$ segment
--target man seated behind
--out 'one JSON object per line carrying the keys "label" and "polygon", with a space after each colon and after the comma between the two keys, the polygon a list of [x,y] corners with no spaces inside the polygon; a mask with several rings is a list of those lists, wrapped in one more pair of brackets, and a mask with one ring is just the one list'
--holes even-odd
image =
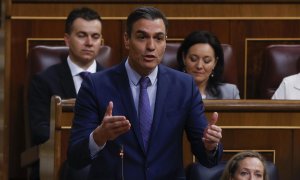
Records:
{"label": "man seated behind", "polygon": [[69,55],[67,59],[61,63],[50,67],[33,77],[30,84],[29,91],[29,120],[33,145],[37,145],[43,143],[49,139],[50,125],[50,108],[51,98],[54,94],[60,96],[62,99],[75,98],[83,80],[80,74],[82,71],[93,73],[102,69],[102,68],[95,60],[96,55],[98,54],[101,47],[102,31],[102,26],[101,19],[97,12],[88,8],[82,8],[78,9],[75,9],[69,14],[65,23],[65,33],[64,37],[65,43],[69,48]]}

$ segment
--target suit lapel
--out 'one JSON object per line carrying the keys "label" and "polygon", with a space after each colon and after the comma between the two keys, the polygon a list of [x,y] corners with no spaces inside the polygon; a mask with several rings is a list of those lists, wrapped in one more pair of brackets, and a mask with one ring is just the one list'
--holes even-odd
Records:
{"label": "suit lapel", "polygon": [[128,77],[125,67],[125,62],[122,63],[122,64],[118,66],[117,71],[118,71],[118,75],[115,80],[117,87],[119,90],[121,97],[122,104],[126,112],[128,112],[128,117],[127,117],[129,120],[130,121],[132,130],[136,137],[138,141],[140,146],[144,152],[145,153],[146,152],[144,148],[142,137],[140,130],[137,114],[134,103]]}
{"label": "suit lapel", "polygon": [[148,150],[153,147],[155,148],[155,144],[154,146],[151,146],[152,141],[154,143],[155,143],[155,139],[154,138],[159,128],[159,125],[160,123],[163,119],[164,112],[166,107],[165,104],[167,101],[168,92],[170,89],[170,83],[169,76],[164,67],[163,66],[159,66],[157,85],[157,89],[155,105],[154,113],[153,117],[153,121],[150,138],[148,149]]}
{"label": "suit lapel", "polygon": [[77,97],[76,92],[75,86],[74,84],[72,75],[69,67],[67,63],[67,61],[63,61],[63,62],[60,67],[58,72],[61,80],[61,84],[63,91],[65,95],[65,98],[72,98]]}
{"label": "suit lapel", "polygon": [[96,72],[103,70],[103,68],[96,60]]}

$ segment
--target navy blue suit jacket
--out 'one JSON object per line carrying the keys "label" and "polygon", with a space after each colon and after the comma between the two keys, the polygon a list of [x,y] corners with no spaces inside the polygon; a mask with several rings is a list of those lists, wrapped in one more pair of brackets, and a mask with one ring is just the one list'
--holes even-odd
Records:
{"label": "navy blue suit jacket", "polygon": [[[144,148],[138,122],[137,112],[135,108],[127,74],[125,67],[125,62],[112,68],[92,75],[83,83],[77,97],[75,108],[75,113],[68,152],[68,160],[71,166],[76,168],[80,168],[90,163],[92,164],[89,179],[122,179],[122,171],[125,179],[147,179],[151,180],[162,179],[185,179],[183,163],[183,146],[182,141],[184,129],[186,130],[188,138],[191,143],[193,152],[202,164],[209,166],[216,164],[221,158],[222,150],[221,145],[218,151],[214,163],[210,162],[202,141],[203,132],[207,125],[207,121],[205,117],[203,103],[198,88],[196,87],[192,76],[180,72],[159,64],[156,100],[153,123],[147,152]],[[112,141],[108,141],[103,149],[92,159],[90,155],[89,146],[89,134],[101,123],[109,101],[113,101],[113,115],[125,115],[132,125],[130,131],[120,136]],[[123,167],[119,154],[122,145],[124,148],[124,156]]]}
{"label": "navy blue suit jacket", "polygon": [[[34,76],[30,83],[29,90],[29,94],[28,105],[29,109],[28,113],[31,131],[31,135],[34,146],[35,145],[41,144],[49,139],[50,131],[50,109],[51,97],[54,95],[58,95],[63,99],[76,98],[76,92],[74,83],[71,71],[68,65],[67,60],[66,60],[61,63],[51,66],[42,72],[35,75]],[[103,69],[97,62],[97,72]]]}

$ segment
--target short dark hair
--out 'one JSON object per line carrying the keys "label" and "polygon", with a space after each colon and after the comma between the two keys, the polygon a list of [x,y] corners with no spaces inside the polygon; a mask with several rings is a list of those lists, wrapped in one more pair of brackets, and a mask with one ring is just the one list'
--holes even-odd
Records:
{"label": "short dark hair", "polygon": [[78,18],[81,18],[88,21],[95,20],[99,20],[101,23],[101,18],[99,14],[95,11],[91,9],[86,7],[81,7],[83,8],[77,8],[71,11],[68,16],[65,23],[65,33],[70,34],[72,30],[72,26],[74,21]]}
{"label": "short dark hair", "polygon": [[140,8],[136,8],[133,12],[131,12],[127,18],[126,26],[126,30],[128,37],[131,37],[132,30],[133,24],[137,21],[141,19],[154,20],[158,19],[162,19],[164,23],[167,32],[168,26],[168,21],[165,15],[158,9],[154,7],[138,7]]}
{"label": "short dark hair", "polygon": [[212,33],[208,31],[200,30],[199,31],[195,31],[189,34],[184,40],[181,44],[177,52],[177,59],[180,71],[184,71],[185,67],[184,62],[184,58],[186,57],[189,50],[192,46],[199,43],[208,44],[211,46],[214,52],[216,61],[217,61],[216,65],[213,71],[213,78],[211,75],[209,78],[207,86],[206,91],[214,96],[218,97],[221,95],[219,90],[218,87],[219,83],[221,83],[223,78],[222,79],[224,68],[224,58],[223,49],[220,42],[216,36]]}

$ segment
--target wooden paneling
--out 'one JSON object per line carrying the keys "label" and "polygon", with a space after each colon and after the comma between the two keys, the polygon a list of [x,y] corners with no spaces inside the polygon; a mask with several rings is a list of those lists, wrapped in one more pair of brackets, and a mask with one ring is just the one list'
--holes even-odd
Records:
{"label": "wooden paneling", "polygon": [[[223,137],[222,141],[225,150],[231,149],[248,150],[255,150],[259,151],[266,150],[275,150],[275,163],[279,171],[279,179],[283,179],[296,180],[295,176],[292,171],[293,163],[294,159],[293,154],[293,143],[292,139],[294,138],[293,130],[286,130],[278,129],[280,130],[264,129],[257,129],[223,129]],[[222,120],[227,118],[223,117]]]}
{"label": "wooden paneling", "polygon": [[[259,66],[263,60],[260,57],[263,50],[266,46],[257,46],[258,44],[251,43],[247,46],[247,39],[261,39],[261,41],[269,41],[266,39],[273,39],[275,43],[274,39],[278,39],[275,44],[282,43],[287,43],[286,38],[289,38],[291,42],[295,42],[300,36],[300,27],[299,20],[277,20],[274,19],[270,20],[232,20],[230,24],[230,40],[229,44],[231,44],[236,53],[235,53],[237,60],[239,78],[239,82],[243,82],[243,86],[239,85],[240,90],[242,93],[242,97],[253,99],[257,98],[257,85],[261,83],[259,77],[261,68]],[[246,80],[249,80],[249,84],[247,84]]]}
{"label": "wooden paneling", "polygon": [[1,24],[3,23],[2,20],[3,13],[2,12],[2,5],[3,7],[2,3],[3,3],[1,0],[0,5],[0,27],[1,29],[3,25]]}
{"label": "wooden paneling", "polygon": [[299,158],[300,160],[300,155],[299,151],[300,147],[300,131],[298,130],[296,131],[294,131],[294,135],[292,141],[294,142],[292,142],[294,146],[293,151],[293,155],[294,159],[297,159],[297,161],[293,161],[292,168],[293,166],[292,170],[292,174],[293,172],[294,177],[300,177],[300,170],[299,172],[300,163]]}
{"label": "wooden paneling", "polygon": [[[245,59],[247,70],[247,75],[245,81],[247,82],[246,85],[246,98],[250,99],[251,98],[256,98],[259,96],[259,92],[260,84],[265,82],[263,82],[259,81],[261,77],[261,73],[263,73],[262,65],[265,60],[263,57],[263,51],[268,45],[275,44],[300,44],[300,38],[247,38],[246,41],[246,48],[245,46],[246,52],[246,59]],[[296,29],[300,30],[298,26],[297,28],[292,29]]]}
{"label": "wooden paneling", "polygon": [[[124,4],[129,3],[182,3],[182,1],[180,0],[164,0],[163,2],[158,0],[126,0],[126,2],[125,2],[121,0],[13,0],[11,1],[15,3],[24,2],[36,2],[34,3],[41,2],[45,3],[60,2],[70,2],[74,3],[78,2],[85,3],[124,3]],[[280,0],[216,0],[186,0],[183,2],[188,3],[234,3],[251,3],[255,2],[264,3],[285,3],[298,2],[298,0],[284,0],[286,1]]]}
{"label": "wooden paneling", "polygon": [[[223,4],[219,3],[213,4],[191,3],[190,4],[182,3],[165,4],[161,3],[154,4],[153,2],[147,5],[154,6],[162,10],[169,18],[171,17],[198,18],[224,18],[247,19],[253,17],[259,18],[268,17],[268,18],[277,17],[281,18],[288,17],[300,17],[300,3],[271,3],[267,4],[261,3],[245,3]],[[128,3],[124,4],[116,3],[99,3],[95,4],[85,3],[16,3],[12,5],[11,11],[8,15],[14,18],[35,17],[39,18],[52,17],[57,17],[64,18],[74,7],[86,6],[95,9],[104,17],[122,17],[124,18],[135,8],[144,4]]]}
{"label": "wooden paneling", "polygon": [[[274,151],[274,162],[278,168],[279,174],[279,179],[297,180],[299,176],[299,165],[300,157],[298,152],[300,151],[299,141],[300,129],[300,101],[256,100],[204,100],[207,118],[211,117],[212,112],[217,111],[219,114],[219,119],[217,123],[223,130],[223,135],[222,142],[224,146],[224,159],[228,158],[227,154],[234,150],[256,150],[260,152],[266,151],[270,152]],[[270,161],[270,153],[266,153],[266,158]]]}
{"label": "wooden paneling", "polygon": [[[299,143],[300,131],[300,101],[249,100],[205,100],[206,114],[207,118],[211,117],[212,112],[216,111],[220,114],[217,124],[223,128],[222,136],[223,134],[222,142],[224,146],[223,160],[227,160],[236,153],[245,150],[254,150],[259,152],[268,160],[276,164],[279,174],[279,179],[285,179],[294,180],[298,179],[300,157],[299,153],[300,149]],[[52,128],[52,133],[50,142],[44,143],[53,146],[47,146],[46,152],[57,158],[51,160],[56,164],[57,171],[66,158],[68,140],[72,122],[74,100],[70,100],[56,101],[56,104],[51,104],[56,106],[56,113],[52,112],[51,121],[56,124]],[[184,162],[185,166],[194,161],[190,148],[189,142],[184,138],[183,147],[184,145]],[[52,142],[56,143],[53,149],[54,144]]]}

